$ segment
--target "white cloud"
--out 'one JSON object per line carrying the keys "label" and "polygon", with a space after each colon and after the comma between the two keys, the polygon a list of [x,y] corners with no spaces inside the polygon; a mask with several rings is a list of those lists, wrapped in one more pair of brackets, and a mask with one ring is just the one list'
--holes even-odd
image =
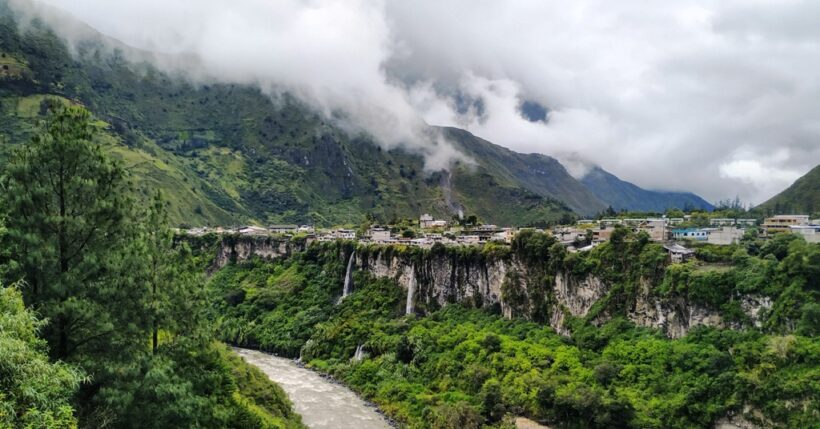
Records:
{"label": "white cloud", "polygon": [[[820,37],[820,3],[805,1],[700,1],[662,2],[585,0],[574,2],[531,0],[500,2],[485,0],[348,1],[332,0],[119,0],[46,0],[50,4],[64,8],[102,32],[139,47],[170,53],[194,54],[200,58],[198,78],[257,84],[271,94],[290,91],[329,115],[343,111],[354,125],[373,133],[388,147],[403,145],[425,154],[430,169],[444,167],[456,154],[448,144],[422,132],[422,118],[432,124],[462,126],[484,138],[519,151],[547,153],[561,158],[576,174],[583,174],[584,160],[599,164],[625,179],[651,189],[691,190],[713,200],[739,195],[742,199],[759,203],[820,162]],[[536,101],[550,109],[547,123],[525,121],[518,112],[522,100]],[[457,108],[459,99],[479,100],[480,109]]]}

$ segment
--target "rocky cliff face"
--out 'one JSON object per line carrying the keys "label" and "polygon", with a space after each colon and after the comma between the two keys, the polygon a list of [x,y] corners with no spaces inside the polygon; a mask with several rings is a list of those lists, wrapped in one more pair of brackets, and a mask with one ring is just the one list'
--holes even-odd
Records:
{"label": "rocky cliff face", "polygon": [[400,286],[407,290],[414,276],[418,285],[414,294],[417,309],[428,309],[443,306],[449,303],[468,303],[479,307],[487,305],[500,304],[505,315],[511,316],[509,307],[505,307],[502,297],[501,286],[509,270],[519,268],[507,261],[501,260],[460,260],[449,255],[427,258],[419,263],[404,257],[379,252],[366,254],[357,257],[356,266],[378,277],[394,278]]}
{"label": "rocky cliff face", "polygon": [[222,268],[231,262],[240,262],[248,260],[253,256],[268,260],[290,257],[293,253],[304,251],[310,244],[312,240],[298,241],[294,241],[271,237],[244,237],[226,236],[220,241],[215,258],[211,266],[210,271],[215,271]]}
{"label": "rocky cliff face", "polygon": [[[479,306],[499,305],[505,317],[528,317],[515,309],[510,292],[505,293],[504,284],[514,277],[520,279],[520,286],[527,296],[533,287],[525,265],[515,259],[491,258],[483,260],[460,260],[448,255],[429,258],[417,263],[400,256],[386,256],[383,252],[357,258],[356,266],[376,276],[395,279],[406,291],[415,275],[417,280],[416,308],[431,308],[457,302]],[[691,329],[698,326],[708,326],[737,329],[743,327],[740,322],[726,322],[717,310],[689,302],[683,297],[663,297],[653,294],[653,286],[647,281],[641,281],[639,288],[640,292],[630,304],[627,317],[638,325],[659,329],[672,338],[682,337]],[[566,316],[586,317],[595,304],[606,297],[610,291],[610,286],[592,274],[579,279],[565,272],[560,272],[552,279],[549,304],[549,323],[558,333],[567,334]],[[740,307],[749,319],[747,323],[760,327],[762,315],[773,305],[769,298],[758,296],[743,296]],[[593,323],[603,323],[610,319],[610,315],[603,312],[592,319]]]}
{"label": "rocky cliff face", "polygon": [[[497,257],[464,258],[452,253],[430,253],[420,258],[384,250],[357,253],[353,264],[354,270],[363,270],[374,276],[392,278],[407,292],[415,280],[415,290],[407,296],[414,300],[411,308],[418,313],[429,312],[451,303],[456,303],[485,308],[497,306],[505,317],[530,317],[532,308],[540,304],[545,304],[548,322],[559,334],[568,334],[567,317],[588,317],[596,304],[608,297],[612,286],[592,274],[577,278],[566,272],[561,272],[545,281],[532,273],[531,268],[513,256]],[[659,296],[649,281],[641,280],[636,295],[627,305],[626,317],[638,325],[659,329],[672,338],[682,337],[691,329],[698,326],[741,328],[743,323],[726,321],[717,310],[693,303],[681,296]],[[298,244],[270,238],[222,240],[212,267],[217,270],[232,261],[243,261],[255,256],[267,259],[283,258],[306,249],[310,242]],[[747,318],[744,324],[759,326],[763,317],[773,304],[769,298],[758,296],[743,296],[740,306]],[[605,311],[598,311],[591,320],[595,324],[604,323],[612,317]]]}

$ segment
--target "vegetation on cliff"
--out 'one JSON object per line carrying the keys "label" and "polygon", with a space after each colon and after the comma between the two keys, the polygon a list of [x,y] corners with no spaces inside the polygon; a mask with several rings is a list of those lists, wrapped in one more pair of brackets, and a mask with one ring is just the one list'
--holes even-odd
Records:
{"label": "vegetation on cliff", "polygon": [[[392,279],[374,278],[362,271],[354,274],[355,293],[339,302],[347,257],[354,249],[355,243],[316,243],[303,254],[271,262],[252,260],[231,265],[213,275],[208,286],[213,316],[223,340],[301,358],[313,367],[334,374],[409,428],[503,426],[505,416],[524,415],[558,427],[617,427],[672,428],[707,427],[726,415],[746,413],[763,426],[808,427],[820,420],[817,385],[820,344],[817,339],[817,300],[820,248],[788,235],[763,244],[753,239],[732,248],[702,247],[698,251],[715,262],[667,265],[663,248],[621,229],[610,242],[589,253],[568,254],[551,237],[533,232],[520,235],[511,247],[436,247],[432,249],[357,247],[357,255],[379,252],[385,257],[405,258],[418,264],[426,258],[445,258],[456,261],[514,258],[524,263],[527,289],[508,288],[522,297],[514,321],[502,318],[497,307],[470,300],[440,308],[429,306],[425,317],[405,316],[405,294]],[[759,329],[748,323],[743,331],[700,327],[678,340],[667,339],[660,331],[636,326],[625,317],[629,295],[638,293],[640,278],[651,279],[651,294],[682,299],[718,309],[729,320],[742,319],[733,302],[746,293],[763,294],[775,303]],[[602,276],[612,289],[584,318],[570,318],[571,337],[561,337],[541,322],[548,314],[552,275],[561,269],[581,278],[591,274]],[[360,361],[351,360],[358,346],[362,344],[367,358]]]}

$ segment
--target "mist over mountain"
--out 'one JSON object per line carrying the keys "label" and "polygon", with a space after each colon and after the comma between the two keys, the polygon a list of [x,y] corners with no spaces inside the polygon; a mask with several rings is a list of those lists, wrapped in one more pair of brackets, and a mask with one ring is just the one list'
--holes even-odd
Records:
{"label": "mist over mountain", "polygon": [[614,174],[645,189],[689,190],[714,201],[737,195],[744,201],[764,201],[820,162],[815,126],[820,82],[814,74],[817,30],[806,17],[817,16],[817,6],[800,1],[783,3],[687,2],[673,6],[625,2],[616,5],[592,0],[566,4],[527,0],[510,5],[455,2],[301,1],[262,2],[241,0],[228,3],[212,0],[113,2],[98,0],[57,1],[10,0],[17,12],[47,20],[73,47],[88,36],[60,14],[45,12],[44,4],[70,12],[80,22],[148,54],[154,67],[172,75],[182,75],[195,85],[220,83],[250,85],[278,101],[288,93],[341,129],[368,133],[382,149],[400,148],[423,157],[426,172],[439,171],[456,162],[469,162],[446,141],[429,135],[425,124],[456,127],[518,152],[543,154],[557,158],[577,179],[585,173],[584,164],[601,165]]}
{"label": "mist over mountain", "polygon": [[250,221],[330,224],[360,221],[366,214],[385,221],[429,212],[446,219],[459,213],[475,214],[489,223],[537,225],[564,219],[573,214],[588,216],[603,210],[610,204],[576,179],[554,158],[539,154],[521,154],[493,144],[457,128],[424,127],[420,135],[432,142],[446,142],[454,156],[444,170],[431,171],[427,155],[406,147],[386,149],[374,135],[350,129],[316,111],[311,105],[288,93],[273,98],[252,85],[190,83],[186,77],[165,73],[146,60],[151,54],[122,45],[78,24],[86,36],[83,43],[66,45],[43,23],[28,23],[21,32],[8,9],[3,18],[2,50],[21,67],[17,75],[8,77],[2,91],[5,129],[12,143],[26,141],[43,112],[42,105],[52,98],[80,101],[109,124],[108,144],[127,163],[143,186],[158,187],[172,196],[174,219],[187,223],[235,224]]}

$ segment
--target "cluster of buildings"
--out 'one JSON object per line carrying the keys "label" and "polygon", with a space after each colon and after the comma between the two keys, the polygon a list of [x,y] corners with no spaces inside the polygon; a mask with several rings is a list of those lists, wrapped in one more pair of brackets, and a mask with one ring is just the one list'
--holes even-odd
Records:
{"label": "cluster of buildings", "polygon": [[[688,216],[683,218],[585,219],[579,220],[574,226],[560,226],[549,231],[572,252],[589,250],[598,244],[608,241],[617,227],[625,227],[637,232],[645,232],[652,241],[663,243],[673,262],[684,261],[693,255],[694,251],[685,247],[680,243],[703,242],[719,245],[729,245],[739,242],[748,228],[757,224],[756,219],[711,218],[708,227],[685,227],[692,222]],[[185,231],[188,235],[199,236],[210,233],[223,234],[237,234],[247,236],[292,235],[301,234],[307,235],[318,241],[330,241],[339,239],[358,240],[365,243],[384,244],[400,244],[423,247],[430,247],[438,242],[447,245],[481,245],[488,242],[510,243],[519,229],[486,224],[470,227],[458,227],[445,220],[438,220],[425,213],[419,219],[419,228],[412,231],[373,226],[361,235],[351,229],[317,229],[309,225],[271,225],[267,227],[247,226],[236,228],[196,228]],[[820,243],[820,219],[811,220],[808,215],[779,215],[765,219],[761,226],[762,237],[766,238],[782,232],[788,232],[802,235],[807,242]]]}

